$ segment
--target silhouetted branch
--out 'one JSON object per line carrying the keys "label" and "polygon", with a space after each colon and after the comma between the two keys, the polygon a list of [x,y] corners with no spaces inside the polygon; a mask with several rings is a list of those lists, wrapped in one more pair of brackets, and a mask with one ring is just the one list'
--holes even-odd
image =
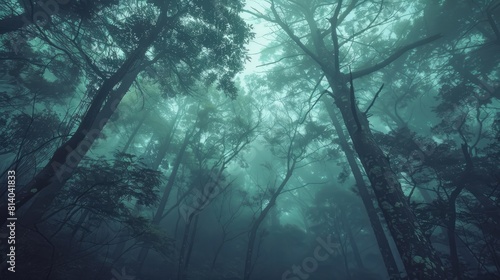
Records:
{"label": "silhouetted branch", "polygon": [[326,65],[310,50],[305,46],[302,42],[293,32],[288,25],[283,22],[279,16],[279,15],[276,10],[274,3],[274,1],[271,1],[271,9],[275,18],[274,22],[276,22],[287,34],[302,50],[316,62],[324,69],[327,69]]}
{"label": "silhouetted branch", "polygon": [[384,60],[372,66],[365,69],[360,70],[353,73],[352,74],[353,79],[355,79],[372,73],[383,68],[391,63],[408,51],[418,47],[434,41],[442,37],[442,34],[437,34],[426,38],[407,45],[402,47]]}
{"label": "silhouetted branch", "polygon": [[364,114],[366,115],[370,109],[374,104],[374,103],[384,86],[384,85],[383,83],[375,95],[372,101],[368,107],[365,111]]}

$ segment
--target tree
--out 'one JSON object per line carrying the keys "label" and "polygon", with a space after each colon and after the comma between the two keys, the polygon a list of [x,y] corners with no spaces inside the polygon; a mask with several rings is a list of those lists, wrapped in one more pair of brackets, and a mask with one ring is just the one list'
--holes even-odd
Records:
{"label": "tree", "polygon": [[[343,40],[340,34],[345,28],[346,19],[353,12],[359,13],[364,11],[359,8],[357,1],[351,1],[346,7],[341,0],[334,6],[313,3],[309,5],[300,1],[294,1],[289,5],[273,0],[270,3],[270,15],[259,14],[258,16],[274,23],[281,28],[303,53],[313,60],[323,73],[332,91],[330,94],[343,117],[344,122],[359,158],[370,181],[379,205],[385,217],[392,235],[396,243],[407,273],[410,278],[432,279],[445,278],[444,269],[439,258],[420,228],[417,220],[402,192],[401,186],[385,155],[375,141],[371,132],[367,116],[361,112],[357,107],[353,80],[373,73],[392,63],[406,52],[439,39],[442,35],[435,35],[401,46],[382,60],[370,66],[361,66],[362,68],[351,73],[342,72],[342,63],[350,63],[342,61],[343,57],[341,52],[346,50],[345,44],[359,39],[365,31],[373,28],[377,25],[387,24],[386,19],[378,19],[385,7],[383,3],[379,6],[379,12],[373,16],[366,16],[365,26],[353,31],[351,36]],[[305,30],[293,26],[289,23],[293,17],[299,21],[306,21],[307,34],[297,35],[294,30]],[[329,26],[325,28],[320,28],[316,17],[318,13],[325,16],[329,14]],[[325,44],[325,38],[329,34],[331,39],[330,45]],[[302,35],[308,37],[309,43],[304,43],[301,39]],[[286,23],[282,18],[288,18]],[[289,12],[285,17],[284,12]]]}

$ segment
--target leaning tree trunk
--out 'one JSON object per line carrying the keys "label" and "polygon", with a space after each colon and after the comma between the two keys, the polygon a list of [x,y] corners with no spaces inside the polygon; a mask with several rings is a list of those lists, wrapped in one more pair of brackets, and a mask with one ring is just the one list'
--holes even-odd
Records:
{"label": "leaning tree trunk", "polygon": [[410,207],[395,173],[392,169],[387,158],[376,142],[370,129],[366,115],[360,112],[355,103],[354,96],[354,90],[351,77],[351,88],[347,84],[347,75],[342,75],[335,79],[327,77],[331,86],[335,91],[333,95],[335,103],[343,116],[344,122],[351,137],[355,149],[370,181],[379,205],[387,222],[390,231],[396,244],[409,278],[426,280],[445,279],[446,275],[440,259],[421,229],[417,219]]}

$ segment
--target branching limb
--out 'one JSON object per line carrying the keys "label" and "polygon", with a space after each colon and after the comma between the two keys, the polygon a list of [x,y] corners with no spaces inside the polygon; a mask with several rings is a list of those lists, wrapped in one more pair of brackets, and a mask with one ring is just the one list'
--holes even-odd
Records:
{"label": "branching limb", "polygon": [[364,115],[367,115],[368,112],[373,105],[374,105],[375,101],[380,93],[384,86],[384,85],[383,83],[375,95],[372,101],[368,107],[364,112]]}
{"label": "branching limb", "polygon": [[384,60],[372,66],[365,69],[360,70],[352,73],[353,80],[354,79],[370,74],[383,68],[391,63],[408,51],[434,41],[442,37],[441,33],[431,36],[415,42],[402,47],[396,51],[391,55]]}
{"label": "branching limb", "polygon": [[[338,16],[337,25],[340,25],[347,16],[358,6],[357,4],[358,0],[354,0],[350,2],[350,3],[344,11],[343,13]],[[327,35],[331,33],[331,25],[328,29],[321,33],[321,37],[323,38]]]}

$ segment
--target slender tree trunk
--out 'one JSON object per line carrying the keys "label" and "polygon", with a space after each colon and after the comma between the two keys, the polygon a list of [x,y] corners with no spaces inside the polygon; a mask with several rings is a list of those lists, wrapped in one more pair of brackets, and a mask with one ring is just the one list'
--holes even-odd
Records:
{"label": "slender tree trunk", "polygon": [[191,218],[193,217],[189,217],[189,219],[186,223],[184,228],[184,232],[180,250],[179,254],[178,267],[177,279],[180,280],[185,276],[183,269],[184,265],[185,251],[186,251],[187,241],[189,236],[189,232],[191,224]]}
{"label": "slender tree trunk", "polygon": [[473,177],[474,171],[474,167],[473,163],[472,158],[468,150],[468,146],[465,142],[461,147],[465,160],[466,166],[464,171],[460,177],[457,181],[458,187],[454,189],[449,197],[448,203],[447,228],[447,233],[449,246],[450,260],[454,279],[459,280],[463,279],[461,271],[457,245],[456,230],[456,219],[457,215],[456,210],[456,201],[463,189],[469,184],[465,181],[468,178]]}
{"label": "slender tree trunk", "polygon": [[166,136],[162,139],[160,147],[153,162],[152,163],[152,169],[157,170],[165,157],[168,151],[175,131],[179,122],[179,119],[182,114],[182,110],[180,109],[179,109],[167,132]]}
{"label": "slender tree trunk", "polygon": [[340,217],[343,225],[348,237],[351,248],[353,252],[354,258],[359,269],[364,269],[365,267],[363,263],[361,255],[358,248],[357,243],[351,228],[350,223],[347,222],[347,219],[343,210],[341,210],[340,213]]}
{"label": "slender tree trunk", "polygon": [[143,113],[143,115],[132,132],[122,150],[122,153],[126,153],[129,148],[130,145],[132,144],[135,137],[139,131],[142,126],[149,115],[149,111],[147,111]]}
{"label": "slender tree trunk", "polygon": [[[43,193],[39,193],[33,201],[26,214],[23,215],[22,223],[27,226],[31,226],[40,221],[59,191],[64,187],[64,184],[69,177],[64,180],[54,182],[46,187]],[[138,72],[134,72],[126,76],[119,88],[115,93],[116,95],[120,96],[120,100],[126,93],[137,76]],[[79,162],[85,155],[75,155],[71,152],[66,159],[70,165],[72,160]],[[86,136],[87,142],[84,138],[82,141],[83,145],[88,145],[87,152],[90,147],[91,143],[93,143],[97,137]],[[107,122],[113,111],[103,111],[101,113],[101,120]],[[74,169],[67,172],[67,176],[71,176]],[[63,180],[63,174],[55,174],[55,176],[60,176]],[[98,135],[101,130],[93,132]],[[96,129],[95,127],[88,131],[91,132]],[[54,162],[55,168],[58,162]],[[65,172],[61,170],[60,172]]]}
{"label": "slender tree trunk", "polygon": [[190,142],[196,128],[194,128],[190,131],[186,132],[183,142],[180,148],[179,152],[173,165],[173,168],[170,175],[162,196],[160,200],[159,205],[155,214],[152,221],[153,224],[159,224],[162,218],[169,196],[175,182],[178,172],[180,166],[186,150],[188,145]]}
{"label": "slender tree trunk", "polygon": [[218,257],[223,248],[225,243],[226,243],[226,239],[227,235],[226,232],[223,232],[222,240],[220,244],[217,247],[211,264],[210,271],[213,271],[215,267]]}
{"label": "slender tree trunk", "polygon": [[456,232],[456,200],[463,188],[457,187],[452,193],[449,199],[449,205],[447,221],[447,233],[449,245],[450,260],[452,268],[453,278],[457,280],[463,280],[462,275],[460,269],[460,265],[457,247]]}
{"label": "slender tree trunk", "polygon": [[[183,239],[179,256],[178,276],[177,279],[179,280],[183,280],[187,279],[187,273],[191,255],[194,244],[194,239],[196,235],[199,216],[200,215],[196,215],[192,224],[190,219],[187,223],[185,227]],[[192,227],[192,232],[190,232]]]}
{"label": "slender tree trunk", "polygon": [[292,163],[289,167],[285,176],[285,177],[277,189],[273,194],[269,202],[266,206],[261,212],[257,218],[253,223],[249,235],[249,240],[247,248],[244,271],[244,280],[249,280],[252,270],[252,264],[253,252],[258,229],[261,224],[271,209],[275,204],[278,197],[285,186],[291,177],[292,176],[296,161],[292,160]]}
{"label": "slender tree trunk", "polygon": [[[157,170],[161,162],[165,156],[167,152],[179,118],[181,114],[181,110],[179,110],[176,115],[169,130],[164,142],[163,142],[157,155],[154,162],[152,164],[151,169]],[[119,237],[119,241],[114,250],[112,255],[115,260],[122,255],[122,252],[126,245],[127,235],[128,234],[124,233]],[[148,116],[150,112],[148,110],[143,116],[131,135],[128,140],[122,151],[125,153],[132,142],[135,136],[138,132],[140,128],[144,123]],[[141,256],[138,260],[144,260],[147,254],[148,253],[142,252]],[[139,211],[137,203],[136,205],[135,212]]]}
{"label": "slender tree trunk", "polygon": [[[43,192],[36,196],[26,214],[23,216],[22,223],[29,227],[40,221],[59,191],[64,187],[64,184],[69,177],[64,180],[54,182],[46,187],[47,188]],[[122,97],[124,96],[135,79],[138,73],[138,72],[129,74],[125,77],[116,94]],[[74,153],[70,153],[66,159],[69,165],[73,163],[70,161],[75,161],[79,162],[84,156],[84,154],[80,155],[75,155]],[[86,136],[87,141],[82,139],[83,146],[88,144],[88,148],[85,152],[90,148],[91,143],[93,143],[97,137]],[[105,112],[101,111],[101,121],[107,121],[113,112],[109,111]],[[71,176],[74,169],[68,170],[67,176]],[[63,174],[55,174],[56,178],[59,175],[61,179],[64,179]],[[101,130],[93,132],[98,135]],[[54,167],[56,167],[58,163],[54,162]],[[95,127],[89,131],[91,132],[96,128]],[[60,172],[64,172],[62,169]]]}
{"label": "slender tree trunk", "polygon": [[344,134],[344,131],[335,113],[334,105],[325,98],[323,100],[326,107],[339,140],[339,143],[344,153],[354,177],[358,191],[370,221],[378,246],[380,252],[390,279],[400,279],[399,272],[396,262],[380,219],[374,205],[363,177],[361,170],[360,170],[354,154]]}
{"label": "slender tree trunk", "polygon": [[[168,181],[161,198],[160,199],[159,205],[152,220],[152,225],[159,225],[163,217],[162,217],[171,191],[175,182],[176,177],[183,158],[185,152],[193,134],[196,128],[194,128],[187,132],[186,133],[182,145],[175,161],[170,175]],[[140,271],[149,251],[149,248],[143,247],[140,252],[138,256],[139,271]]]}

